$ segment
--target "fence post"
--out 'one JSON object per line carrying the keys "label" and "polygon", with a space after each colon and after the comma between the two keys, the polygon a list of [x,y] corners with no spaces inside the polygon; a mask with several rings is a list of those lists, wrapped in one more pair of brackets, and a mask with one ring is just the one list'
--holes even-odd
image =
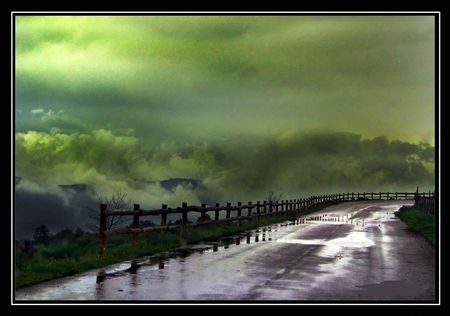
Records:
{"label": "fence post", "polygon": [[[139,214],[134,214],[133,217],[133,223],[132,227],[135,228],[139,228]],[[139,238],[139,233],[134,233],[133,236],[133,242],[137,242]],[[140,205],[138,204],[134,204],[134,211],[138,212],[140,209]]]}
{"label": "fence post", "polygon": [[166,204],[162,204],[162,210],[163,210],[161,214],[161,222],[160,226],[166,226],[167,218],[167,214],[166,209],[167,211],[167,206]]}
{"label": "fence post", "polygon": [[187,204],[186,202],[182,202],[182,225],[187,224],[188,220],[187,213]]}
{"label": "fence post", "polygon": [[256,208],[257,215],[257,219],[259,219],[260,209],[260,201],[257,201],[257,210]]}
{"label": "fence post", "polygon": [[226,219],[230,219],[231,213],[230,206],[231,208],[231,203],[229,202],[227,202],[226,217]]}
{"label": "fence post", "polygon": [[263,205],[264,213],[267,213],[267,201],[263,201]]}
{"label": "fence post", "polygon": [[[200,218],[201,216],[201,220],[202,222],[205,221],[206,213],[206,211],[202,210],[201,213]],[[201,206],[202,208],[206,208],[206,204],[202,203]]]}
{"label": "fence post", "polygon": [[[215,210],[215,217],[214,219],[217,223],[219,220],[219,210]],[[220,205],[219,203],[216,203],[216,206],[217,208],[221,206]]]}
{"label": "fence post", "polygon": [[248,208],[248,212],[247,216],[249,217],[252,216],[252,203],[250,200],[248,203],[249,207]]}
{"label": "fence post", "polygon": [[271,216],[272,214],[273,201],[271,199],[269,202],[269,212]]}
{"label": "fence post", "polygon": [[419,197],[419,187],[417,186],[416,192],[414,194],[414,201],[415,201],[414,203],[415,207],[418,203]]}
{"label": "fence post", "polygon": [[105,204],[101,204],[100,207],[100,215],[99,234],[99,250],[100,254],[103,253],[106,249],[106,229],[107,215],[106,217],[107,205]]}
{"label": "fence post", "polygon": [[432,210],[434,216],[435,214],[435,206],[436,202],[435,197],[435,193],[433,190],[432,199]]}

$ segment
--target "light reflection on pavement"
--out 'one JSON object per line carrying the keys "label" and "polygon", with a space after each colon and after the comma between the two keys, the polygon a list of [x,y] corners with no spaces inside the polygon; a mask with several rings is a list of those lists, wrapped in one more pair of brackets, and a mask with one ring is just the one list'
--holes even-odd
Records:
{"label": "light reflection on pavement", "polygon": [[411,201],[361,202],[343,203],[329,207],[319,212],[302,217],[293,222],[287,222],[257,229],[219,242],[180,248],[174,251],[134,261],[130,261],[43,283],[16,291],[16,300],[249,300],[434,300],[435,291],[434,278],[434,248],[420,236],[407,230],[406,225],[394,217],[394,212]]}

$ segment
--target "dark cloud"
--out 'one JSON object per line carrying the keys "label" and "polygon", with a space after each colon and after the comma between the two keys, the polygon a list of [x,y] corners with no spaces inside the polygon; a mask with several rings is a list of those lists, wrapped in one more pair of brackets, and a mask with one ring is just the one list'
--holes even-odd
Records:
{"label": "dark cloud", "polygon": [[[49,225],[55,226],[61,213],[68,213],[71,225],[79,220],[79,209],[68,204],[68,195],[50,188],[62,184],[89,184],[97,193],[108,194],[118,189],[126,191],[132,201],[147,207],[159,207],[162,202],[177,206],[184,201],[192,204],[264,199],[269,189],[293,198],[310,194],[343,191],[412,190],[418,185],[426,189],[434,189],[434,62],[434,18],[430,16],[147,16],[132,17],[104,16],[41,16],[37,17],[16,17],[16,175],[34,188],[21,186],[17,201],[20,215],[38,209],[37,213],[20,217],[20,221],[31,224],[40,212]],[[167,190],[158,181],[177,178],[200,179],[204,189],[200,190],[181,184]]]}
{"label": "dark cloud", "polygon": [[155,141],[184,138],[179,126],[189,129],[189,137],[202,138],[206,141],[244,131],[266,136],[275,135],[285,130],[294,131],[300,126],[307,128],[334,128],[372,137],[386,132],[390,138],[433,143],[434,71],[434,18],[425,16],[276,16],[242,17],[237,16],[151,17],[17,17],[16,96],[17,105],[25,111],[41,107],[65,111],[64,121],[36,122],[36,117],[21,117],[20,130],[49,130],[54,127],[70,131],[97,129],[106,125],[135,129],[140,138]]}
{"label": "dark cloud", "polygon": [[[434,190],[434,147],[427,144],[414,144],[397,140],[391,141],[384,137],[365,139],[356,134],[328,131],[315,131],[294,133],[252,142],[244,138],[221,146],[197,143],[180,145],[166,144],[148,148],[132,135],[117,135],[105,129],[86,134],[43,133],[31,132],[16,135],[16,174],[21,177],[16,186],[16,222],[17,236],[29,236],[37,225],[45,224],[53,231],[65,228],[87,227],[90,222],[86,212],[88,207],[98,208],[96,195],[108,196],[119,189],[127,193],[129,204],[138,203],[145,208],[157,208],[164,202],[172,207],[179,206],[183,202],[196,205],[265,199],[269,191],[281,192],[284,198],[295,198],[318,194],[341,192],[402,191],[413,192],[418,185],[423,190]],[[73,191],[70,186],[59,185],[80,183]],[[74,190],[88,185],[90,190]]]}
{"label": "dark cloud", "polygon": [[96,207],[96,201],[93,196],[85,192],[65,192],[58,190],[45,191],[37,192],[25,186],[16,186],[15,195],[15,210],[14,214],[15,222],[15,239],[27,239],[32,238],[33,233],[36,228],[41,225],[46,225],[52,234],[66,228],[75,229],[79,227],[85,230],[91,230],[92,222],[88,216],[89,214],[88,207]]}
{"label": "dark cloud", "polygon": [[323,132],[312,132],[304,134],[295,134],[257,147],[254,151],[247,150],[240,154],[230,164],[235,171],[227,181],[230,187],[236,187],[249,193],[254,191],[262,193],[270,189],[288,192],[295,197],[295,192],[302,193],[308,193],[333,192],[351,190],[356,191],[414,189],[416,185],[424,185],[427,189],[434,186],[434,148],[427,145],[420,145],[397,141],[390,141],[385,137],[380,137],[373,139],[364,139],[359,135],[347,133]]}

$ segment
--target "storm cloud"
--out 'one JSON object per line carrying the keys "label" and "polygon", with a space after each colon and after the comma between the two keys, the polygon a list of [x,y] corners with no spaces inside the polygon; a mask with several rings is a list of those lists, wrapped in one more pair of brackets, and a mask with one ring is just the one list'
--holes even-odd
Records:
{"label": "storm cloud", "polygon": [[[366,139],[356,134],[320,130],[282,135],[253,143],[235,142],[225,146],[215,146],[204,143],[181,144],[173,143],[169,144],[163,143],[155,147],[142,143],[133,135],[117,135],[107,130],[96,130],[88,134],[80,133],[65,134],[58,132],[29,132],[16,134],[16,173],[29,181],[47,185],[74,183],[88,184],[103,193],[120,189],[128,191],[135,200],[158,206],[161,201],[180,203],[182,198],[189,198],[191,203],[214,199],[223,201],[227,198],[244,199],[248,197],[261,198],[270,190],[281,191],[293,197],[314,193],[350,190],[413,190],[417,184],[428,189],[434,184],[434,147],[427,144],[414,144],[396,140],[390,141],[385,137]],[[157,182],[171,178],[184,178],[199,179],[209,190],[207,195],[194,198],[195,192],[186,192],[177,197],[172,196],[173,192],[160,186]]]}
{"label": "storm cloud", "polygon": [[[84,206],[96,204],[95,195],[109,195],[118,190],[126,191],[129,203],[140,203],[144,208],[159,207],[163,202],[171,205],[263,200],[269,191],[283,194],[283,198],[295,198],[313,194],[352,191],[404,190],[413,191],[418,184],[423,190],[434,190],[435,75],[434,16],[384,16],[15,16],[15,58],[15,174],[22,178],[16,186],[16,223],[22,232],[46,222],[53,230],[65,226],[83,226],[85,222]],[[60,185],[85,184],[93,191],[76,194],[61,189]]]}
{"label": "storm cloud", "polygon": [[[294,132],[299,128],[329,128],[370,137],[385,135],[393,139],[434,143],[434,17],[424,16],[266,16],[253,17],[231,16],[153,16],[130,17],[122,16],[40,16],[17,16],[16,21],[16,123],[19,131],[61,129],[65,131],[89,131],[100,128],[113,129],[134,128],[138,137],[148,142],[201,139],[210,141],[245,136],[275,135],[286,131]],[[54,114],[47,122],[29,112],[34,109],[52,110]]]}

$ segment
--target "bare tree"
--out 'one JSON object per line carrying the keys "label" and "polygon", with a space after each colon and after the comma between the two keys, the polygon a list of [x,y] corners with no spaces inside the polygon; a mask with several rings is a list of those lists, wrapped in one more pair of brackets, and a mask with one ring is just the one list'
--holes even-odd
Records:
{"label": "bare tree", "polygon": [[[100,209],[99,211],[100,204],[106,204],[108,210],[125,210],[129,209],[129,204],[126,198],[127,194],[120,189],[111,194],[110,196],[101,196],[96,193],[96,203],[97,208],[87,207],[88,211],[89,211],[88,216],[91,222],[89,226],[94,232],[98,231],[99,227],[100,215]],[[112,216],[107,216],[106,229],[111,229],[119,226],[125,222],[125,217],[118,215]]]}
{"label": "bare tree", "polygon": [[276,195],[273,191],[269,191],[269,192],[266,198],[266,201],[270,202],[271,201],[273,202],[278,201],[282,199],[282,194]]}

